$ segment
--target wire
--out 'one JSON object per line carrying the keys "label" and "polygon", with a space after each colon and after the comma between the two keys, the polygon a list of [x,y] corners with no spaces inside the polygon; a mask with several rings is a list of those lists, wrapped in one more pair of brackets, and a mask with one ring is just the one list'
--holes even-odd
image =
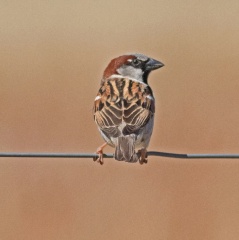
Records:
{"label": "wire", "polygon": [[[11,158],[17,157],[18,158],[93,158],[98,157],[98,154],[94,153],[37,153],[17,152],[2,152],[1,154],[0,152],[0,157]],[[172,158],[191,159],[195,158],[199,159],[208,158],[239,158],[239,154],[184,154],[172,153],[164,152],[151,151],[147,152],[148,156],[154,156]],[[105,158],[114,158],[113,154],[112,154],[107,153],[102,156]]]}

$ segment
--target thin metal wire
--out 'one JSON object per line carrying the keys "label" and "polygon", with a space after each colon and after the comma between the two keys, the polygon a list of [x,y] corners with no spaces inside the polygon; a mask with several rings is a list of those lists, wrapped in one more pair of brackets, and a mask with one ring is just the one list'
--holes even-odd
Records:
{"label": "thin metal wire", "polygon": [[[0,152],[0,157],[3,157],[8,158],[6,157],[15,158],[13,157],[22,158],[93,158],[98,157],[98,154],[94,153],[36,153],[16,152],[12,152],[14,153],[8,152],[2,152],[1,154]],[[155,156],[171,158],[191,159],[195,158],[199,159],[210,158],[239,158],[239,154],[185,154],[171,153],[165,152],[149,151],[147,156]],[[114,158],[113,154],[111,154],[105,153],[107,154],[103,154],[104,158]]]}

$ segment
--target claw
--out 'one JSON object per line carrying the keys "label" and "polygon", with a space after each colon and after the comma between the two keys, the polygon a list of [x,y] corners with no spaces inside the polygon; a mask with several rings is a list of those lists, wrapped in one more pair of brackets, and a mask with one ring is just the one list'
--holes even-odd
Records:
{"label": "claw", "polygon": [[147,154],[147,150],[143,148],[144,149],[142,149],[138,151],[139,158],[139,162],[142,166],[145,162],[146,165],[148,163]]}
{"label": "claw", "polygon": [[99,162],[102,166],[104,164],[103,157],[103,153],[101,153],[97,152],[98,156],[99,157],[95,157],[94,156],[93,161]]}
{"label": "claw", "polygon": [[104,164],[103,155],[103,149],[107,144],[108,143],[104,143],[103,145],[98,148],[97,149],[96,153],[98,154],[98,158],[96,157],[93,158],[93,161],[99,162],[102,166]]}
{"label": "claw", "polygon": [[139,159],[139,162],[142,166],[145,162],[146,165],[148,163],[148,159]]}

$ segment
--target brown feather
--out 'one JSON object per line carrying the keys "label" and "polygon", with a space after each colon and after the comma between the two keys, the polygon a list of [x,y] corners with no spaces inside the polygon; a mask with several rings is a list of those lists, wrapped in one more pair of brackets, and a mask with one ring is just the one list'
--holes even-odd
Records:
{"label": "brown feather", "polygon": [[138,161],[138,157],[136,153],[135,152],[135,137],[129,135],[127,136],[122,136],[118,137],[118,142],[116,146],[115,152],[115,156],[114,154],[116,160],[130,162],[136,162]]}
{"label": "brown feather", "polygon": [[103,80],[106,80],[107,79],[114,74],[117,74],[117,69],[126,62],[127,62],[128,59],[132,59],[137,58],[133,55],[123,55],[125,56],[121,56],[111,60],[111,61],[108,65],[103,74]]}
{"label": "brown feather", "polygon": [[109,132],[114,132],[113,136],[116,136],[116,132],[119,134],[117,130],[119,126],[123,123],[125,123],[125,126],[121,133],[124,135],[128,135],[136,132],[140,129],[145,126],[154,113],[154,101],[153,97],[152,92],[149,86],[143,83],[135,82],[127,78],[113,78],[104,82],[98,94],[98,99],[95,101],[94,110],[95,121],[103,132],[111,133]]}

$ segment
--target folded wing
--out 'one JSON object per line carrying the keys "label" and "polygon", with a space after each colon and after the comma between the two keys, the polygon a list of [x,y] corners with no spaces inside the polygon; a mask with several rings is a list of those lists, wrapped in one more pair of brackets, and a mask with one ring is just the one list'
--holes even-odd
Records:
{"label": "folded wing", "polygon": [[98,126],[104,134],[110,138],[115,138],[124,135],[137,134],[140,129],[144,127],[148,122],[153,115],[155,110],[154,101],[152,91],[149,86],[143,83],[137,82],[127,78],[115,78],[107,80],[103,83],[98,93],[94,103],[94,119]]}

